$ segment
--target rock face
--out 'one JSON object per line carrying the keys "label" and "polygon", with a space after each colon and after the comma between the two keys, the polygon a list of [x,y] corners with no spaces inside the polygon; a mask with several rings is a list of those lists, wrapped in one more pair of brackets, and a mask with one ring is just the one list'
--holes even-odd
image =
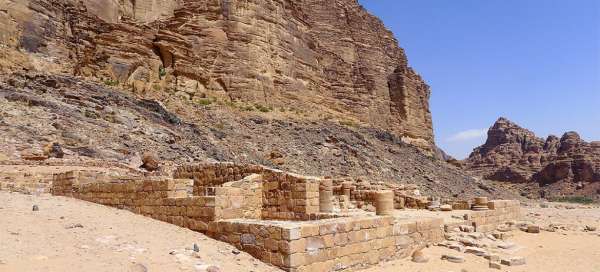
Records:
{"label": "rock face", "polygon": [[390,31],[377,19],[364,10],[356,0],[260,0],[244,1],[216,0],[86,0],[82,1],[60,0],[0,0],[0,6],[5,7],[0,14],[0,44],[5,45],[0,51],[5,57],[0,63],[0,71],[32,70],[68,73],[100,80],[110,85],[118,85],[138,94],[163,100],[175,97],[195,101],[208,98],[218,100],[256,104],[315,115],[324,119],[336,119],[389,130],[404,140],[425,150],[433,151],[433,135],[429,102],[430,90],[418,74],[408,66],[407,58]]}
{"label": "rock face", "polygon": [[488,179],[518,183],[534,182],[541,186],[557,186],[562,188],[573,187],[580,189],[591,183],[600,183],[600,142],[593,142],[589,143],[582,140],[576,132],[565,133],[560,139],[555,136],[549,136],[546,140],[539,138],[532,132],[504,118],[500,118],[488,131],[488,138],[485,144],[475,149],[465,163],[467,169]]}
{"label": "rock face", "polygon": [[[385,130],[376,128],[347,126],[331,120],[319,122],[290,118],[287,113],[279,115],[275,112],[248,111],[215,103],[207,106],[195,107],[190,101],[170,100],[159,102],[138,97],[103,84],[87,81],[79,77],[64,75],[25,75],[0,76],[0,160],[21,161],[28,158],[41,161],[27,162],[34,164],[61,162],[81,163],[91,161],[100,165],[125,165],[136,169],[144,164],[146,168],[168,171],[172,166],[195,162],[220,161],[261,165],[286,171],[315,176],[342,176],[359,177],[364,181],[410,184],[417,194],[448,198],[468,198],[481,195],[497,198],[515,198],[510,192],[496,189],[482,181],[478,181],[440,160],[434,160],[413,146],[403,143],[400,138]],[[47,158],[42,147],[59,143],[64,158]],[[157,156],[149,158],[143,155],[149,153]]]}

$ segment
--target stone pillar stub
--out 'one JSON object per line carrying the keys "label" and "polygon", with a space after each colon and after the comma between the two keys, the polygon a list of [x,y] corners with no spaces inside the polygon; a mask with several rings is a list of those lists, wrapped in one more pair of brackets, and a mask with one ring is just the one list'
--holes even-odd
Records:
{"label": "stone pillar stub", "polygon": [[330,179],[325,179],[320,181],[319,190],[319,202],[320,212],[325,213],[329,213],[333,212],[333,195],[334,197],[333,188],[333,181]]}
{"label": "stone pillar stub", "polygon": [[375,200],[376,214],[381,216],[392,215],[394,210],[394,192],[390,190],[384,190],[380,191],[375,192]]}
{"label": "stone pillar stub", "polygon": [[342,189],[343,195],[347,197],[349,199],[351,199],[351,192],[354,186],[352,182],[343,182],[342,185]]}

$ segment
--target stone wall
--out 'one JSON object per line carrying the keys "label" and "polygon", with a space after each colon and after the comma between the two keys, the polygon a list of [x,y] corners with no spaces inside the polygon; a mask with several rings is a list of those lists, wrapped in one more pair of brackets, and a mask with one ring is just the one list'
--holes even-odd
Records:
{"label": "stone wall", "polygon": [[312,177],[307,177],[276,171],[271,171],[264,174],[263,195],[263,219],[296,220],[309,220],[311,214],[315,214],[319,213],[319,187],[320,179]]}
{"label": "stone wall", "polygon": [[421,196],[414,193],[418,191],[416,186],[412,185],[388,183],[374,183],[358,179],[341,179],[333,178],[333,187],[334,195],[339,196],[348,195],[352,203],[359,208],[365,207],[369,205],[374,206],[376,192],[382,190],[390,190],[394,192],[394,209],[415,208],[425,208],[429,201],[427,197]]}
{"label": "stone wall", "polygon": [[208,228],[208,223],[220,219],[224,216],[223,212],[231,208],[227,203],[231,203],[227,200],[215,196],[196,196],[190,195],[192,181],[183,179],[176,180],[164,177],[140,178],[117,178],[107,177],[100,174],[93,178],[96,173],[90,172],[73,171],[55,175],[51,192],[56,195],[68,196],[87,201],[127,210],[139,214],[201,232],[206,232]]}
{"label": "stone wall", "polygon": [[217,196],[221,199],[227,199],[227,206],[224,205],[224,211],[223,209],[224,218],[235,218],[258,219],[262,219],[263,197],[263,187],[262,176],[257,174],[253,174],[238,181],[230,182],[223,184],[223,187],[215,188]]}
{"label": "stone wall", "polygon": [[354,267],[374,265],[385,260],[405,257],[411,254],[414,249],[420,245],[439,242],[443,240],[442,219],[397,220],[393,217],[363,216],[361,217],[341,218],[313,221],[307,223],[240,220],[228,220],[211,223],[209,234],[215,238],[230,243],[263,261],[288,271],[335,271],[347,269]]}
{"label": "stone wall", "polygon": [[[181,226],[205,232],[208,223],[217,220],[239,218],[281,220],[310,220],[333,217],[334,215],[319,214],[319,179],[296,175],[270,169],[250,166],[244,169],[231,163],[204,165],[199,172],[194,172],[195,179],[175,179],[167,177],[120,177],[108,176],[101,172],[91,171],[72,171],[54,175],[51,191],[54,195],[67,196],[127,210]],[[260,169],[263,174],[251,174],[236,181],[229,181]],[[177,170],[175,176],[191,176]]]}
{"label": "stone wall", "polygon": [[53,174],[51,173],[41,173],[19,172],[0,172],[0,191],[5,191],[18,192],[26,194],[37,194],[48,193],[52,182]]}
{"label": "stone wall", "polygon": [[[230,182],[242,180],[247,177],[256,174],[254,182],[261,182],[262,194],[262,219],[299,220],[309,220],[311,214],[319,213],[319,186],[320,178],[297,175],[277,170],[255,165],[241,165],[230,163],[214,163],[212,164],[191,165],[179,167],[174,173],[174,178],[190,178],[194,179],[194,194],[199,195],[225,185]],[[262,180],[259,180],[259,174]]]}
{"label": "stone wall", "polygon": [[[320,213],[320,190],[337,186],[328,179],[302,176],[257,166],[243,166],[226,163],[216,163],[199,166],[182,166],[174,172],[177,179],[166,177],[115,177],[92,171],[74,171],[54,175],[52,193],[128,210],[146,216],[204,233],[216,239],[229,243],[263,261],[288,271],[337,271],[373,265],[389,259],[407,257],[417,248],[444,240],[444,229],[461,225],[471,225],[481,232],[490,230],[500,224],[520,217],[519,201],[488,201],[489,211],[465,211],[463,219],[453,218],[451,223],[446,224],[443,218],[425,216],[419,213],[411,217],[392,209],[384,216],[376,216],[371,213],[356,211],[349,213]],[[355,185],[345,182],[340,185],[342,195],[351,194],[355,202],[375,202],[375,192],[381,193],[382,184],[366,184]]]}
{"label": "stone wall", "polygon": [[493,230],[496,226],[505,222],[513,220],[517,220],[521,217],[520,206],[520,202],[515,200],[496,200],[488,202],[489,211],[474,212],[468,215],[467,221],[473,225],[476,229],[476,231],[483,232],[487,232]]}
{"label": "stone wall", "polygon": [[204,164],[188,165],[178,167],[174,172],[173,177],[175,178],[188,179],[194,179],[194,195],[201,195],[206,194],[206,190],[209,188],[221,186],[226,183],[236,181],[242,180],[243,178],[252,174],[258,174],[264,172],[267,168],[254,165],[242,165],[231,163],[208,163]]}

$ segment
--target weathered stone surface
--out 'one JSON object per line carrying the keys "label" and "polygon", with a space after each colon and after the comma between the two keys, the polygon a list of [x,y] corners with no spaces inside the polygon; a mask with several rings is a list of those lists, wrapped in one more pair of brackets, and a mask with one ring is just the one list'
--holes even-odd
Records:
{"label": "weathered stone surface", "polygon": [[526,259],[523,257],[512,257],[508,258],[502,258],[501,260],[501,264],[509,266],[516,266],[525,265],[526,263]]}
{"label": "weathered stone surface", "polygon": [[412,261],[416,263],[425,263],[429,262],[429,258],[425,256],[425,254],[421,251],[423,250],[418,250],[414,252],[413,251],[412,257]]}
{"label": "weathered stone surface", "polygon": [[378,19],[367,12],[354,0],[248,1],[152,0],[53,1],[43,0],[20,1],[2,0],[8,8],[0,17],[2,23],[0,42],[9,45],[15,56],[19,50],[41,56],[38,62],[28,55],[22,60],[30,66],[7,60],[6,66],[40,70],[46,66],[58,66],[52,69],[102,80],[111,85],[120,85],[141,94],[167,98],[200,99],[206,97],[215,97],[223,100],[263,104],[267,107],[290,107],[296,111],[309,112],[324,118],[333,118],[388,129],[412,144],[433,152],[433,136],[429,103],[430,90],[418,74],[408,66],[406,55],[393,36]]}
{"label": "weathered stone surface", "polygon": [[578,134],[574,132],[565,133],[560,139],[555,136],[549,136],[546,140],[539,138],[532,132],[504,118],[500,118],[490,129],[488,133],[488,138],[485,144],[475,149],[465,163],[467,169],[488,179],[517,183],[535,183],[542,187],[549,186],[550,193],[560,192],[569,194],[579,190],[581,194],[595,194],[594,190],[595,186],[591,186],[587,189],[587,184],[600,182],[600,144],[593,142],[589,143],[582,140]]}
{"label": "weathered stone surface", "polygon": [[142,163],[141,167],[149,171],[155,171],[159,169],[160,165],[160,163],[156,155],[151,153],[145,153],[142,158],[143,165]]}
{"label": "weathered stone surface", "polygon": [[456,255],[452,255],[446,254],[444,255],[442,255],[441,259],[449,262],[456,263],[463,263],[465,262],[465,258],[461,256]]}

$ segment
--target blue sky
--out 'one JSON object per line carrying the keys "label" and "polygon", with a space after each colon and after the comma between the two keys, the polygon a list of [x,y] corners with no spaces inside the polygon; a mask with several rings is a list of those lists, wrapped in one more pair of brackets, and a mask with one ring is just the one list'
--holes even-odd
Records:
{"label": "blue sky", "polygon": [[458,158],[464,158],[477,146],[485,141],[487,129],[502,115],[544,137],[550,134],[560,135],[567,131],[577,131],[585,140],[600,140],[600,1],[596,0],[370,0],[358,0],[362,5],[381,19],[394,34],[408,55],[410,65],[418,71],[432,88],[431,107],[437,144],[450,154]]}

